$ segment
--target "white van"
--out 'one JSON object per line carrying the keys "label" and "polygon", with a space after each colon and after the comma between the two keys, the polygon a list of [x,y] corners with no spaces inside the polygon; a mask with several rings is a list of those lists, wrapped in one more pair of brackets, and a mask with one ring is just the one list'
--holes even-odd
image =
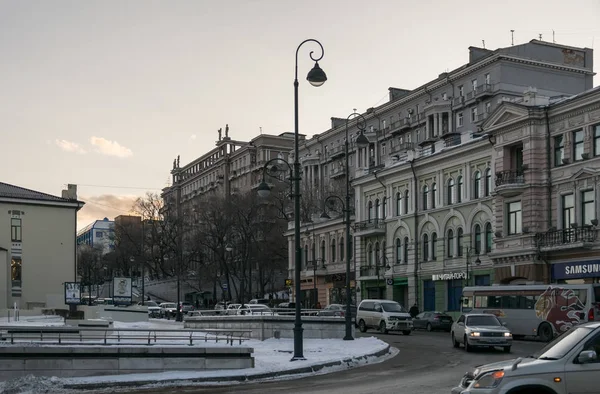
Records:
{"label": "white van", "polygon": [[368,328],[378,329],[381,333],[386,333],[389,331],[401,331],[405,335],[410,335],[413,328],[412,318],[405,308],[396,302],[391,300],[365,299],[359,305],[357,312],[356,321],[361,332],[366,332]]}

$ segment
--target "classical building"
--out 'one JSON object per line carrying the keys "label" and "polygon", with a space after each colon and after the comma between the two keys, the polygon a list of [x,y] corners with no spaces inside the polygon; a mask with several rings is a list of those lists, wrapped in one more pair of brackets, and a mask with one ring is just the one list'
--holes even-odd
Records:
{"label": "classical building", "polygon": [[96,220],[77,232],[76,240],[78,245],[86,245],[99,250],[103,254],[113,251],[115,246],[115,222],[105,218],[101,220]]}
{"label": "classical building", "polygon": [[541,283],[573,281],[598,283],[600,279],[600,267],[598,231],[598,219],[600,192],[600,88],[594,88],[578,95],[559,99],[550,99],[533,92],[519,100],[503,101],[483,126],[487,136],[493,144],[495,178],[494,221],[494,249],[490,256],[493,262],[496,283]]}
{"label": "classical building", "polygon": [[4,288],[0,293],[0,308],[11,308],[16,304],[20,309],[43,308],[65,308],[64,297],[64,282],[76,281],[76,248],[75,237],[77,226],[77,212],[85,204],[77,199],[76,185],[68,185],[68,189],[63,191],[62,198],[4,183],[0,183],[0,208],[4,225],[0,226],[0,264],[4,264],[0,271],[0,281]]}
{"label": "classical building", "polygon": [[[547,97],[571,96],[592,88],[593,66],[591,49],[569,47],[537,40],[525,44],[492,50],[470,47],[468,63],[413,90],[389,88],[389,102],[362,114],[370,144],[368,148],[356,149],[354,142],[358,131],[356,119],[332,118],[332,128],[307,140],[300,147],[304,186],[303,199],[307,195],[314,200],[315,217],[312,223],[303,223],[302,249],[316,252],[304,253],[302,285],[307,292],[314,287],[322,305],[331,303],[333,278],[345,278],[344,264],[338,264],[345,226],[339,217],[334,217],[327,225],[317,216],[325,197],[332,194],[344,198],[346,176],[352,180],[354,256],[351,266],[356,268],[351,286],[355,288],[357,301],[365,297],[384,297],[397,300],[408,306],[418,302],[420,309],[458,310],[462,288],[467,284],[489,284],[495,282],[493,264],[495,221],[493,197],[497,161],[492,144],[483,132],[484,123],[504,103],[533,93]],[[346,126],[350,137],[349,169],[344,165]],[[293,225],[287,235],[290,239],[290,273],[294,266]],[[304,229],[313,226],[307,234]]]}

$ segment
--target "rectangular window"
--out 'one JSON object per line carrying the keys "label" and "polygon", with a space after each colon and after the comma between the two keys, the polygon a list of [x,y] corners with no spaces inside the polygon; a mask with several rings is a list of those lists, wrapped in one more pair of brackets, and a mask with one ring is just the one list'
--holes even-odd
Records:
{"label": "rectangular window", "polygon": [[521,201],[509,203],[507,204],[508,210],[508,235],[520,234],[522,231],[522,218]]}
{"label": "rectangular window", "polygon": [[462,127],[463,125],[463,113],[461,112],[457,114],[457,120],[456,118],[457,127]]}
{"label": "rectangular window", "polygon": [[596,218],[595,215],[595,205],[594,190],[588,190],[582,192],[582,225],[592,225],[591,220]]}
{"label": "rectangular window", "polygon": [[562,213],[563,211],[562,220],[563,228],[565,229],[571,227],[571,224],[576,222],[574,215],[575,204],[574,199],[574,195],[572,194],[562,195]]}
{"label": "rectangular window", "polygon": [[582,156],[584,152],[584,134],[583,130],[580,130],[573,132],[573,159],[574,161],[578,161],[583,160]]}
{"label": "rectangular window", "polygon": [[555,166],[559,166],[563,164],[564,152],[564,143],[563,136],[561,135],[559,136],[554,137],[554,164]]}
{"label": "rectangular window", "polygon": [[594,155],[596,156],[600,156],[600,124],[593,126],[594,134],[593,133],[594,145]]}
{"label": "rectangular window", "polygon": [[21,219],[19,218],[11,218],[11,241],[14,242],[22,242],[22,234]]}

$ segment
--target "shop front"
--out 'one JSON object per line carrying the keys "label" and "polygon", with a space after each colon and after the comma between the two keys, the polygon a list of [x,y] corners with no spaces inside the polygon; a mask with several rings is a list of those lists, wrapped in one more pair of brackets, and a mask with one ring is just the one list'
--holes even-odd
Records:
{"label": "shop front", "polygon": [[581,261],[575,261],[559,263],[553,263],[552,265],[551,272],[552,282],[564,284],[565,283],[600,283],[600,260],[596,259],[597,260]]}

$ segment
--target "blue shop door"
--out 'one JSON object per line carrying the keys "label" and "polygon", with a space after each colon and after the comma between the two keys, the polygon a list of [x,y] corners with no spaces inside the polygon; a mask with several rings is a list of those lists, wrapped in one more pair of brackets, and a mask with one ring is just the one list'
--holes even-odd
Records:
{"label": "blue shop door", "polygon": [[431,280],[426,280],[423,282],[424,290],[424,311],[435,311],[435,283]]}

